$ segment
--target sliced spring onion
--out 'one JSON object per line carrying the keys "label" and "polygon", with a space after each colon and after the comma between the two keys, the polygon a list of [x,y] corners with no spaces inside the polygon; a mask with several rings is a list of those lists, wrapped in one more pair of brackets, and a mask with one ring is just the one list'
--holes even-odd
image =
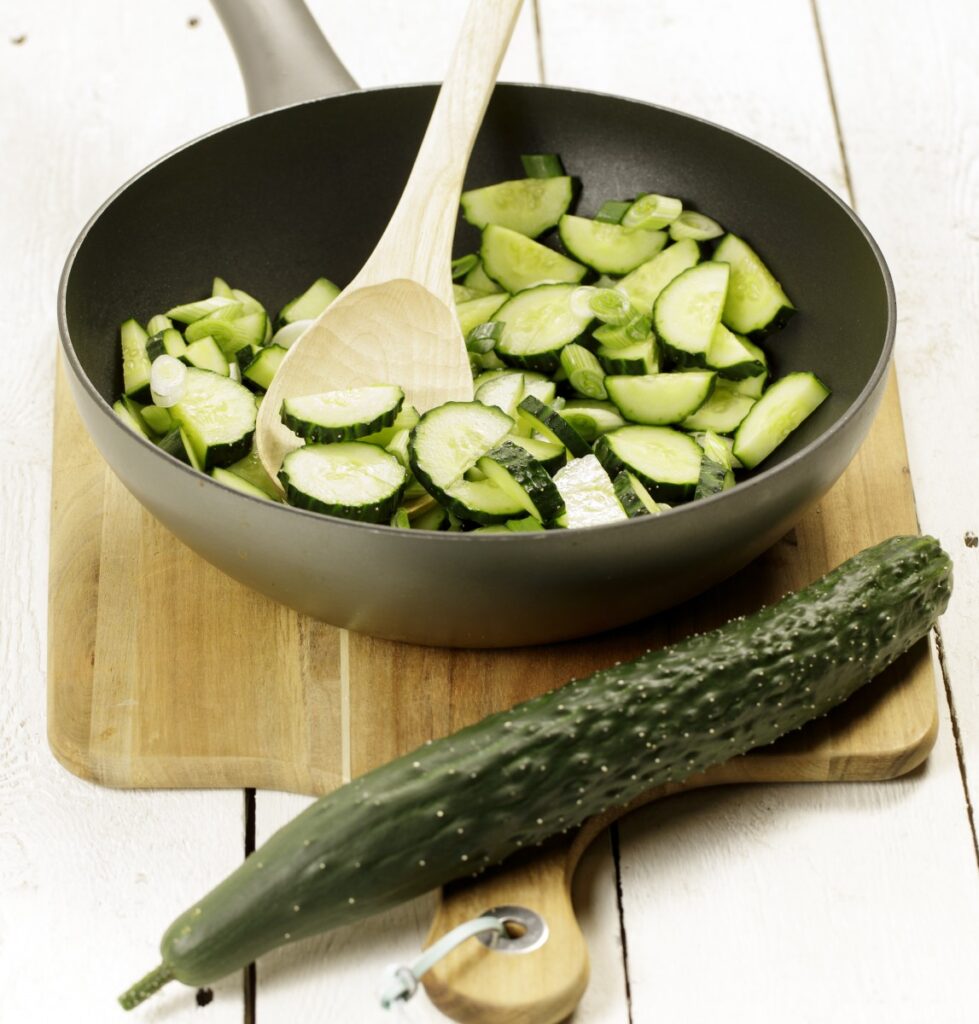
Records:
{"label": "sliced spring onion", "polygon": [[154,404],[162,408],[168,408],[177,404],[182,397],[186,386],[187,366],[180,360],[165,354],[157,357],[152,364],[150,376],[150,389]]}
{"label": "sliced spring onion", "polygon": [[313,321],[308,319],[304,319],[291,322],[286,324],[277,331],[271,340],[271,344],[287,349],[293,345],[305,331]]}
{"label": "sliced spring onion", "polygon": [[617,224],[621,222],[626,211],[629,210],[632,204],[628,201],[616,200],[607,200],[601,206],[593,219],[601,222]]}
{"label": "sliced spring onion", "polygon": [[582,318],[595,316],[591,307],[591,298],[600,290],[593,286],[587,285],[576,288],[572,293],[570,297],[570,309],[573,315]]}
{"label": "sliced spring onion", "polygon": [[474,327],[467,336],[465,342],[467,350],[471,353],[482,354],[490,352],[501,339],[503,334],[504,323],[500,321],[488,321]]}
{"label": "sliced spring onion", "polygon": [[682,202],[676,198],[653,194],[643,194],[635,201],[623,215],[621,222],[624,227],[647,230],[657,230],[670,224],[680,216],[683,210]]}
{"label": "sliced spring onion", "polygon": [[589,305],[593,314],[604,323],[619,326],[630,323],[639,317],[638,312],[633,308],[629,299],[623,292],[613,288],[595,289],[589,300]]}
{"label": "sliced spring onion", "polygon": [[521,160],[526,176],[532,178],[548,178],[565,176],[565,171],[561,159],[557,154],[521,154]]}
{"label": "sliced spring onion", "polygon": [[563,348],[560,355],[560,362],[572,387],[580,394],[588,398],[603,399],[608,398],[604,382],[605,374],[603,368],[594,354],[582,346],[572,342]]}
{"label": "sliced spring onion", "polygon": [[671,239],[675,241],[683,239],[690,239],[694,241],[703,241],[718,237],[724,233],[724,229],[713,219],[696,211],[684,210],[675,221],[671,223],[669,231]]}
{"label": "sliced spring onion", "polygon": [[477,253],[470,253],[452,260],[451,264],[451,275],[453,280],[463,277],[475,268],[480,261]]}

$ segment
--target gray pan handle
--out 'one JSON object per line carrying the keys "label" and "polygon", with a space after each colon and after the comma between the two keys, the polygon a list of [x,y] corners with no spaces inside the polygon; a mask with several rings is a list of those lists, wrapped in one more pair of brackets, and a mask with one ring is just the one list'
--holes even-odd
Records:
{"label": "gray pan handle", "polygon": [[249,111],[254,114],[310,99],[356,90],[358,86],[324,36],[303,0],[211,0],[232,46],[244,81]]}

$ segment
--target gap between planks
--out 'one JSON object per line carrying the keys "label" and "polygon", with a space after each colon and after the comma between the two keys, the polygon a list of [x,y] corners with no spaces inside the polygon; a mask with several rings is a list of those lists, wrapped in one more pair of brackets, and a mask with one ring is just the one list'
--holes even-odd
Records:
{"label": "gap between planks", "polygon": [[[977,866],[979,869],[979,841],[962,739],[941,632],[940,625],[936,625],[933,630],[935,648],[951,725],[956,758],[965,804],[966,815]],[[810,0],[810,6],[842,166],[848,200],[853,210],[859,213],[850,167],[850,163],[834,87],[826,43],[819,12],[818,0]],[[920,533],[920,524],[915,507],[915,517]]]}

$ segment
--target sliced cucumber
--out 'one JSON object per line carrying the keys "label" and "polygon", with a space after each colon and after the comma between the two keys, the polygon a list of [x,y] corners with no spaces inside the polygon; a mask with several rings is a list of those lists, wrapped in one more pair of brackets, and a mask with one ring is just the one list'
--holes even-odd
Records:
{"label": "sliced cucumber", "polygon": [[738,385],[759,378],[746,378],[746,381],[732,382],[721,379],[716,382],[714,390],[708,399],[700,408],[684,419],[681,425],[684,429],[692,431],[711,431],[721,434],[733,434],[755,403],[756,399],[739,392]]}
{"label": "sliced cucumber", "polygon": [[731,329],[740,334],[761,336],[784,324],[796,310],[780,285],[753,249],[740,238],[728,233],[718,245],[713,257],[715,261],[729,264],[731,269],[728,292],[723,311],[723,322]]}
{"label": "sliced cucumber", "polygon": [[681,273],[666,286],[657,298],[653,313],[653,322],[657,335],[670,358],[680,367],[706,367],[707,351],[723,310],[728,285],[729,267],[726,263],[704,262]]}
{"label": "sliced cucumber", "polygon": [[742,464],[733,454],[734,441],[732,437],[722,435],[710,430],[694,433],[694,438],[704,451],[706,457],[730,469],[738,469],[743,468]]}
{"label": "sliced cucumber", "polygon": [[483,269],[481,261],[477,258],[476,264],[465,276],[462,283],[467,287],[478,290],[484,293],[496,293],[502,291],[499,285],[488,276]]}
{"label": "sliced cucumber", "polygon": [[577,314],[571,310],[571,296],[576,288],[570,284],[550,284],[537,286],[512,297],[495,312],[494,319],[504,323],[503,335],[494,350],[505,362],[516,367],[552,373],[560,366],[560,352],[567,345],[582,335],[592,318],[587,314]]}
{"label": "sliced cucumber", "polygon": [[502,488],[495,481],[488,479],[473,481],[463,479],[440,492],[439,497],[448,511],[462,520],[487,525],[502,524],[515,516],[522,515],[524,511],[524,503],[508,489]]}
{"label": "sliced cucumber", "polygon": [[[420,416],[413,405],[402,405],[393,422],[377,431],[357,438],[362,442],[376,444],[386,448],[396,454],[403,445],[398,435],[405,434],[405,439],[411,429],[419,422]],[[407,466],[407,449],[405,445],[403,464]]]}
{"label": "sliced cucumber", "polygon": [[700,476],[700,469],[703,453],[700,447],[688,434],[664,426],[634,426],[630,425],[601,436],[596,442],[594,450],[609,476],[613,477],[624,470],[632,472],[647,488],[654,499],[675,502],[692,498]]}
{"label": "sliced cucumber", "polygon": [[229,376],[229,364],[228,360],[215,340],[209,336],[205,336],[187,345],[183,354],[183,359],[189,364],[194,367],[224,376]]}
{"label": "sliced cucumber", "polygon": [[614,349],[628,348],[638,343],[653,339],[651,320],[647,315],[639,314],[636,318],[628,323],[620,325],[612,324],[603,324],[592,332],[592,337],[601,347],[609,350]]}
{"label": "sliced cucumber", "polygon": [[232,306],[226,306],[205,317],[198,319],[188,326],[185,332],[185,339],[190,343],[209,336],[214,338],[226,356],[230,357],[248,346],[259,346],[265,342],[267,319],[264,313],[240,313],[241,305],[236,303]]}
{"label": "sliced cucumber", "polygon": [[704,457],[701,466],[700,477],[694,495],[695,501],[721,492],[734,486],[734,475],[732,470],[724,464],[716,462],[708,457]]}
{"label": "sliced cucumber", "polygon": [[614,403],[607,401],[584,399],[572,399],[565,402],[559,414],[587,441],[592,441],[599,435],[626,425],[626,421],[622,417]]}
{"label": "sliced cucumber", "polygon": [[524,396],[525,382],[523,374],[518,371],[498,373],[475,389],[475,400],[485,405],[494,406],[500,409],[516,422],[517,416],[517,407]]}
{"label": "sliced cucumber", "polygon": [[184,391],[180,401],[170,409],[171,414],[185,434],[192,454],[201,468],[206,471],[216,466],[226,467],[247,455],[250,450],[255,427],[257,410],[253,395],[248,389],[227,377],[191,367],[187,371]]}
{"label": "sliced cucumber", "polygon": [[163,328],[150,336],[146,346],[146,351],[151,362],[161,355],[165,354],[177,358],[182,358],[186,352],[187,346],[181,333],[172,326],[168,328]]}
{"label": "sliced cucumber", "polygon": [[195,469],[199,470],[199,466],[193,463],[189,450],[189,445],[185,440],[185,434],[180,428],[174,427],[155,442],[159,448],[185,464],[193,464]]}
{"label": "sliced cucumber", "polygon": [[120,326],[120,336],[123,366],[123,382],[124,394],[136,401],[147,403],[150,399],[150,387],[151,361],[147,351],[148,334],[135,319],[129,319]]}
{"label": "sliced cucumber", "polygon": [[234,474],[251,485],[259,489],[272,500],[281,501],[281,492],[277,485],[268,475],[259,457],[257,449],[253,446],[251,451],[242,459],[228,466],[228,471]]}
{"label": "sliced cucumber", "polygon": [[286,349],[274,344],[262,348],[247,365],[242,372],[243,382],[254,385],[263,391],[268,389],[286,354]]}
{"label": "sliced cucumber", "polygon": [[644,515],[655,515],[660,513],[661,509],[658,504],[651,496],[648,491],[635,475],[627,471],[622,471],[616,475],[613,483],[616,496],[629,518],[637,518]]}
{"label": "sliced cucumber", "polygon": [[220,296],[212,296],[201,300],[176,306],[167,311],[166,316],[171,319],[186,324],[191,324],[220,310],[231,307],[237,312],[243,312],[241,305],[232,298]]}
{"label": "sliced cucumber", "polygon": [[496,312],[508,299],[509,295],[505,293],[497,293],[469,300],[456,305],[456,312],[464,338],[477,326],[490,320]]}
{"label": "sliced cucumber", "polygon": [[572,528],[600,525],[626,520],[627,516],[615,493],[614,487],[608,474],[593,453],[571,461],[555,475],[554,482],[565,504],[565,513],[557,521],[557,525]]}
{"label": "sliced cucumber", "polygon": [[567,452],[563,445],[553,441],[538,437],[524,437],[513,434],[509,434],[505,440],[523,449],[536,460],[552,475],[567,463]]}
{"label": "sliced cucumber", "polygon": [[409,443],[409,455],[412,470],[424,488],[435,496],[460,481],[468,470],[475,465],[478,459],[497,446],[512,429],[514,421],[499,409],[476,402],[449,402],[426,412],[412,431]]}
{"label": "sliced cucumber", "polygon": [[249,482],[231,470],[219,467],[215,467],[210,474],[213,479],[249,496],[265,500],[272,500],[265,491]]}
{"label": "sliced cucumber", "polygon": [[570,205],[573,197],[572,179],[566,176],[543,178],[528,178],[502,182],[481,188],[463,192],[460,200],[464,218],[480,230],[488,225],[501,226],[531,238],[535,238],[557,224]]}
{"label": "sliced cucumber", "polygon": [[347,389],[284,399],[281,410],[281,419],[285,426],[309,442],[322,443],[353,440],[376,432],[393,424],[404,401],[404,393],[400,387],[388,385],[373,385],[357,388]]}
{"label": "sliced cucumber", "polygon": [[173,321],[164,314],[157,314],[150,318],[146,325],[146,333],[152,338],[166,330],[174,329]]}
{"label": "sliced cucumber", "polygon": [[411,519],[411,528],[416,529],[434,531],[441,531],[447,526],[448,514],[444,508],[437,504],[432,507],[426,509]]}
{"label": "sliced cucumber", "polygon": [[501,444],[479,459],[477,465],[486,477],[520,504],[522,508],[541,522],[550,523],[565,512],[564,502],[550,475],[542,464],[532,457],[526,449],[505,439]]}
{"label": "sliced cucumber", "polygon": [[397,459],[377,446],[355,441],[347,441],[331,444],[311,444],[289,453],[285,458],[279,474],[289,503],[301,508],[350,519],[374,523],[388,523],[396,510],[407,480],[406,471]]}
{"label": "sliced cucumber", "polygon": [[800,372],[790,374],[773,383],[754,405],[738,428],[734,441],[733,452],[747,469],[754,468],[788,437],[830,394],[829,388],[812,373]]}
{"label": "sliced cucumber", "polygon": [[160,436],[164,436],[173,430],[175,425],[168,409],[153,405],[147,405],[140,412],[143,420],[153,434]]}
{"label": "sliced cucumber", "polygon": [[285,304],[276,318],[276,330],[287,324],[300,320],[309,320],[318,317],[340,293],[339,287],[325,277],[316,279],[305,292]]}
{"label": "sliced cucumber", "polygon": [[620,281],[617,286],[629,297],[632,304],[640,313],[649,315],[661,291],[678,275],[696,265],[700,257],[699,248],[695,241],[685,240],[671,245]]}
{"label": "sliced cucumber", "polygon": [[602,345],[596,350],[596,355],[607,374],[623,375],[640,374],[651,374],[659,372],[658,350],[654,339],[650,338],[645,341],[636,342],[626,347],[612,348]]}
{"label": "sliced cucumber", "polygon": [[142,417],[139,404],[134,402],[130,399],[122,398],[113,403],[113,409],[117,416],[135,433],[149,440],[154,440],[149,427]]}
{"label": "sliced cucumber", "polygon": [[766,371],[765,360],[757,358],[755,346],[750,348],[743,338],[733,333],[721,323],[717,325],[709,345],[706,357],[707,366],[718,371],[721,376],[731,379],[741,379],[763,375]]}
{"label": "sliced cucumber", "polygon": [[715,386],[716,374],[704,370],[679,373],[660,373],[643,375],[609,376],[606,380],[609,396],[626,419],[638,424],[655,425],[667,425],[679,423],[696,411],[709,397]]}
{"label": "sliced cucumber", "polygon": [[486,298],[486,293],[480,290],[455,283],[453,283],[453,294],[454,302],[458,305],[479,298]]}
{"label": "sliced cucumber", "polygon": [[507,520],[506,529],[511,532],[517,533],[528,532],[542,532],[545,528],[541,522],[532,516],[525,516],[520,518]]}
{"label": "sliced cucumber", "polygon": [[481,250],[481,260],[485,272],[508,292],[515,293],[545,283],[578,283],[585,274],[587,268],[513,230],[490,224],[483,231]]}
{"label": "sliced cucumber", "polygon": [[561,243],[572,257],[599,272],[620,275],[627,274],[652,258],[662,250],[667,240],[666,232],[639,230],[630,230],[623,226],[566,214],[561,217],[558,228]]}
{"label": "sliced cucumber", "polygon": [[562,415],[551,407],[541,402],[533,396],[526,396],[519,405],[518,410],[520,419],[536,431],[552,441],[563,445],[571,456],[575,458],[583,457],[591,453],[590,446]]}

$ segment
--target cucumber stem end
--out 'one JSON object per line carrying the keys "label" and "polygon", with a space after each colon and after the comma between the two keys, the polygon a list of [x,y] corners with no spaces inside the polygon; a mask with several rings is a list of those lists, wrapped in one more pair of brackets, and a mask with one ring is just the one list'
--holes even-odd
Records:
{"label": "cucumber stem end", "polygon": [[120,996],[118,1001],[125,1010],[131,1010],[151,996],[168,982],[174,978],[171,968],[165,964],[161,963],[132,986]]}

